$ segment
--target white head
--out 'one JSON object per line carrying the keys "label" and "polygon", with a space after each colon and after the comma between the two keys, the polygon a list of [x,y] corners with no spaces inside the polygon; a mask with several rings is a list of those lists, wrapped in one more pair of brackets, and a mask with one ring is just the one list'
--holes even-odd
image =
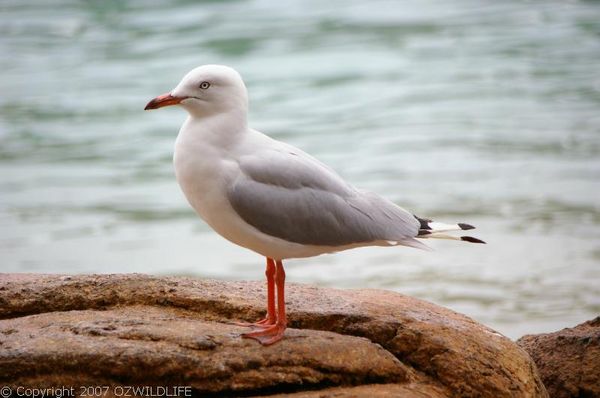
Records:
{"label": "white head", "polygon": [[205,117],[217,114],[235,112],[247,113],[248,105],[248,99],[247,90],[239,73],[232,68],[221,65],[205,65],[196,68],[186,74],[177,86],[169,93],[156,97],[146,105],[145,110],[153,109],[173,105],[180,105],[186,109],[192,117]]}

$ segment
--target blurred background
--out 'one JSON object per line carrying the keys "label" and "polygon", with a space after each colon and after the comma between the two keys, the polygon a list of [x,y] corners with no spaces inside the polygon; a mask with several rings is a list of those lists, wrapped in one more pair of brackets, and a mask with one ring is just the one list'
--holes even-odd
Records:
{"label": "blurred background", "polygon": [[230,279],[263,279],[264,259],[221,238],[195,216],[176,184],[171,160],[173,143],[186,112],[176,108],[144,113],[146,101],[173,88],[184,74],[200,64],[221,63],[235,67],[245,78],[251,97],[251,126],[301,148],[332,166],[354,185],[377,192],[423,217],[472,223],[487,246],[434,241],[435,253],[405,248],[369,248],[287,262],[288,281],[336,287],[364,287],[389,289],[426,299],[464,313],[513,338],[573,325],[600,314],[600,2],[587,1],[480,1],[458,0],[373,1],[152,1],[0,0],[0,272],[79,273],[135,272]]}

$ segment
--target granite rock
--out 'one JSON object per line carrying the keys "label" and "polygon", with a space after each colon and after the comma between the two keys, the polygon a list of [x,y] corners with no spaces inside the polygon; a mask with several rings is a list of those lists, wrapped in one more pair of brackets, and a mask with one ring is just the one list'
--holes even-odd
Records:
{"label": "granite rock", "polygon": [[388,291],[374,290],[342,290],[293,284],[287,286],[289,326],[283,341],[265,348],[255,341],[239,338],[245,328],[235,325],[235,321],[252,321],[264,316],[265,291],[263,283],[221,281],[175,277],[156,277],[136,274],[64,276],[60,275],[0,274],[0,384],[37,386],[124,385],[185,385],[201,396],[248,396],[335,397],[384,396],[419,397],[547,397],[534,363],[525,351],[505,337],[465,316],[428,302]]}
{"label": "granite rock", "polygon": [[524,336],[516,342],[527,351],[536,363],[543,381],[550,395],[556,398],[581,397],[600,397],[600,316],[572,328],[566,328],[556,332],[550,333]]}

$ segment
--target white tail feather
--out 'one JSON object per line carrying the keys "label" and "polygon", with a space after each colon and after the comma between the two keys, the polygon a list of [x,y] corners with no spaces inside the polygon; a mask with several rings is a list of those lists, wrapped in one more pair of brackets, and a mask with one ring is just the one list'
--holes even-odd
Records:
{"label": "white tail feather", "polygon": [[442,232],[457,231],[462,230],[462,228],[457,224],[447,224],[436,222],[431,222],[427,225],[431,228],[431,232],[434,233]]}
{"label": "white tail feather", "polygon": [[419,236],[419,238],[424,239],[439,239],[458,240],[462,240],[461,237],[454,236],[437,232],[435,232],[425,235]]}
{"label": "white tail feather", "polygon": [[433,220],[423,219],[416,216],[414,217],[420,222],[420,227],[417,238],[424,239],[443,239],[464,241],[474,243],[485,243],[485,242],[477,238],[470,236],[462,236],[458,237],[446,234],[443,232],[460,231],[471,230],[475,228],[474,226],[465,223],[447,224],[431,221]]}

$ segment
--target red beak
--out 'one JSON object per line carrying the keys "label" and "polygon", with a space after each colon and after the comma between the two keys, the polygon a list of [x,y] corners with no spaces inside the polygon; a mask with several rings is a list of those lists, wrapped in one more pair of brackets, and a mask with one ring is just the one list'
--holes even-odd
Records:
{"label": "red beak", "polygon": [[157,97],[153,99],[145,106],[144,110],[158,109],[159,108],[179,104],[186,97],[173,97],[170,93],[166,93]]}

